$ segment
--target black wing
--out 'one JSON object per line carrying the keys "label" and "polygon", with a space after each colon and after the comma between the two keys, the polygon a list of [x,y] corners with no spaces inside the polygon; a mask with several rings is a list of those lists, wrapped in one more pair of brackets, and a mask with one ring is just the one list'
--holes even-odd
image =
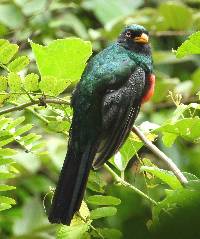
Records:
{"label": "black wing", "polygon": [[116,153],[125,141],[129,134],[136,118],[139,112],[143,94],[145,87],[145,71],[139,66],[131,75],[124,85],[119,89],[115,90],[111,90],[103,97],[102,110],[102,134],[99,138],[99,145],[93,164],[94,168],[98,168],[106,161]]}

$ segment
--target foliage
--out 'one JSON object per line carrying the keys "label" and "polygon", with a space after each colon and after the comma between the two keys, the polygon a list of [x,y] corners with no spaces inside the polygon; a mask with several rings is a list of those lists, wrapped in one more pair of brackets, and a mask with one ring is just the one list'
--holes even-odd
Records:
{"label": "foliage", "polygon": [[183,57],[190,54],[200,54],[200,49],[199,45],[200,41],[200,32],[195,32],[197,33],[192,34],[189,39],[184,42],[178,49],[176,53],[176,56],[179,57]]}
{"label": "foliage", "polygon": [[[0,3],[0,142],[0,232],[1,238],[56,238],[60,239],[119,238],[159,238],[199,238],[198,224],[199,220],[200,154],[199,144],[200,136],[199,101],[200,89],[199,48],[199,32],[200,28],[199,1],[157,1],[87,0],[78,1],[19,0],[9,1],[5,0]],[[110,161],[109,166],[105,170],[91,171],[85,199],[78,214],[76,214],[70,226],[48,224],[47,214],[57,178],[65,156],[67,141],[72,115],[72,111],[69,105],[71,94],[85,67],[93,49],[94,53],[102,49],[117,37],[123,26],[132,23],[138,23],[143,25],[150,31],[156,78],[155,94],[151,101],[143,106],[136,123],[148,138],[173,160],[184,173],[190,183],[184,188],[171,171],[152,153],[146,150],[141,141],[135,134],[131,133],[128,139],[121,149]]]}

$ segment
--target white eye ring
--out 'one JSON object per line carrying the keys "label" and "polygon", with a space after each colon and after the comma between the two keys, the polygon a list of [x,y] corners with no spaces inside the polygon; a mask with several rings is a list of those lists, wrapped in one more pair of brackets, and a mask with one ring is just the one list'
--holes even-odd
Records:
{"label": "white eye ring", "polygon": [[126,37],[130,38],[131,36],[131,32],[129,31],[127,32],[126,33]]}

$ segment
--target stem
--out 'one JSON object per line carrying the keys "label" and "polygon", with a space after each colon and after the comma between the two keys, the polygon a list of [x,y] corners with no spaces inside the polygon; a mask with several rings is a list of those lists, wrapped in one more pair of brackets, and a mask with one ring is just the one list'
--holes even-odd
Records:
{"label": "stem", "polygon": [[[0,115],[1,115],[15,111],[22,110],[28,107],[34,105],[42,103],[40,99],[36,99],[38,100],[35,100],[19,105],[5,109],[0,111]],[[59,99],[60,100],[56,99],[43,99],[44,102],[46,103],[61,104],[68,104],[69,106],[69,102],[65,100]]]}
{"label": "stem", "polygon": [[120,183],[122,185],[131,189],[138,194],[152,203],[152,204],[157,205],[157,202],[153,199],[151,198],[147,195],[141,191],[137,188],[127,182],[121,178],[106,164],[104,164],[104,168],[112,175],[116,182]]}
{"label": "stem", "polygon": [[136,135],[142,140],[147,147],[148,148],[158,157],[168,165],[168,166],[177,178],[181,183],[183,185],[184,185],[189,182],[179,169],[173,161],[166,155],[155,146],[152,142],[148,140],[142,132],[135,126],[133,126],[133,130]]}
{"label": "stem", "polygon": [[8,72],[10,72],[10,70],[2,63],[0,63],[0,67],[7,71]]}
{"label": "stem", "polygon": [[34,110],[35,109],[30,108],[26,108],[26,110],[30,112],[42,121],[47,125],[49,124],[49,121],[44,117]]}
{"label": "stem", "polygon": [[192,32],[186,31],[153,31],[149,33],[151,34],[149,35],[159,37],[163,36],[167,37],[174,36],[183,36],[192,34]]}
{"label": "stem", "polygon": [[[177,106],[173,103],[175,102],[162,102],[160,103],[159,103],[153,106],[154,110],[157,111],[161,109],[168,109],[176,107]],[[181,102],[182,104],[189,105],[191,103],[200,103],[200,100],[196,97],[191,97],[187,99],[183,99]]]}
{"label": "stem", "polygon": [[[90,228],[96,232],[100,238],[104,239],[103,235],[90,223],[91,224],[88,224]],[[82,216],[79,211],[77,214],[86,224],[87,222],[87,220],[83,217]]]}

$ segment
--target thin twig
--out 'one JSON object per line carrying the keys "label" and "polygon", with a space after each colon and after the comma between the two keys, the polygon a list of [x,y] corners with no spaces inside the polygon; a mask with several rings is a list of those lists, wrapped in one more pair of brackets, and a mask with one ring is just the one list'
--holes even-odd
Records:
{"label": "thin twig", "polygon": [[[104,239],[104,237],[90,222],[89,226],[91,229],[95,231],[100,238]],[[77,214],[84,222],[85,223],[87,223],[87,219],[86,219],[80,214],[80,210]]]}
{"label": "thin twig", "polygon": [[131,189],[139,195],[151,202],[152,204],[157,205],[157,202],[153,199],[141,191],[137,188],[127,182],[120,177],[106,164],[104,164],[104,168],[112,175],[116,182],[126,187]]}
{"label": "thin twig", "polygon": [[181,183],[183,185],[184,185],[188,182],[186,178],[179,169],[173,161],[155,146],[152,142],[148,140],[142,132],[135,126],[133,126],[133,130],[134,132],[144,143],[153,153],[168,165],[168,166],[177,178]]}
{"label": "thin twig", "polygon": [[[41,99],[36,99],[38,100],[34,100],[30,102],[29,102],[16,106],[5,109],[0,111],[0,115],[1,115],[15,111],[23,110],[24,109],[30,106],[36,105],[41,103]],[[65,104],[69,105],[69,102],[65,100],[59,99],[61,100],[55,99],[44,99],[45,104],[46,103],[61,104]]]}
{"label": "thin twig", "polygon": [[160,37],[164,36],[168,37],[166,36],[186,36],[192,34],[192,32],[186,31],[151,31],[150,34],[152,36]]}
{"label": "thin twig", "polygon": [[[177,106],[173,103],[175,102],[160,102],[162,103],[155,104],[153,107],[154,110],[167,109],[176,107]],[[184,99],[180,102],[184,104],[187,105],[193,103],[200,103],[200,100],[196,97],[190,97],[192,98]]]}

